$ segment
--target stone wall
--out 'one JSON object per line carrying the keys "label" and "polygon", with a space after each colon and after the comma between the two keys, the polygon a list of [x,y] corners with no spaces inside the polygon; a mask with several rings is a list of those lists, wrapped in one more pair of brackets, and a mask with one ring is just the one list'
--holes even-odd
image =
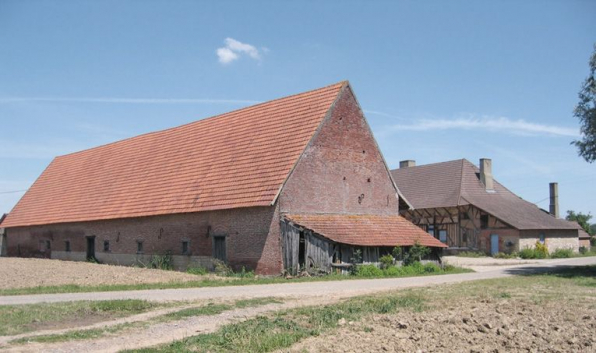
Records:
{"label": "stone wall", "polygon": [[550,253],[551,252],[557,249],[571,249],[575,252],[579,252],[579,244],[578,231],[573,229],[569,230],[528,230],[520,231],[519,250],[523,249],[527,247],[534,248],[536,241],[540,240],[540,235],[544,234],[545,243]]}

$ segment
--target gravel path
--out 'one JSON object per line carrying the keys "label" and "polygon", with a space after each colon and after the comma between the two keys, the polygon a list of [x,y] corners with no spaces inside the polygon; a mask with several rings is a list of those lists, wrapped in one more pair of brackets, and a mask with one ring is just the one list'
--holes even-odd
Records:
{"label": "gravel path", "polygon": [[120,335],[109,335],[98,339],[92,340],[62,342],[50,344],[33,342],[25,345],[3,348],[2,352],[48,352],[57,353],[89,351],[99,353],[111,353],[126,349],[138,349],[168,343],[199,334],[215,332],[222,326],[230,323],[239,322],[270,312],[286,309],[315,305],[325,305],[337,300],[333,298],[321,298],[317,299],[307,299],[292,301],[280,304],[270,304],[261,306],[230,310],[217,315],[209,316],[196,316],[184,320],[155,324],[146,329],[139,329],[125,332]]}
{"label": "gravel path", "polygon": [[50,294],[7,296],[0,297],[0,305],[11,305],[84,300],[104,300],[137,299],[155,301],[190,301],[220,299],[234,299],[268,297],[348,297],[383,291],[432,285],[505,277],[526,272],[543,271],[558,266],[568,266],[591,265],[596,264],[596,257],[588,257],[560,260],[551,260],[538,264],[508,267],[502,266],[496,270],[482,272],[421,277],[374,279],[334,281],[238,286],[199,288],[151,290],[85,293]]}
{"label": "gravel path", "polygon": [[125,284],[137,284],[192,281],[201,279],[202,277],[181,272],[120,266],[115,266],[82,262],[27,258],[0,258],[0,289],[23,288],[42,286],[55,286],[71,284],[83,286]]}

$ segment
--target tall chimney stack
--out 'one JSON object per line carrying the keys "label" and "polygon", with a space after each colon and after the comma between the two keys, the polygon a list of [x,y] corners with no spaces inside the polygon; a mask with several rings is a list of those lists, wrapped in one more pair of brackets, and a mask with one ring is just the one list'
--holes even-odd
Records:
{"label": "tall chimney stack", "polygon": [[412,167],[416,166],[416,164],[415,160],[403,160],[405,161],[400,161],[399,168],[401,169],[405,168]]}
{"label": "tall chimney stack", "polygon": [[549,184],[550,188],[550,201],[549,210],[550,214],[554,216],[555,218],[559,218],[559,213],[558,192],[558,183],[556,182],[552,182]]}
{"label": "tall chimney stack", "polygon": [[491,159],[485,158],[481,158],[480,161],[480,179],[483,184],[484,184],[486,191],[492,192],[494,189],[493,179],[492,172],[492,163]]}

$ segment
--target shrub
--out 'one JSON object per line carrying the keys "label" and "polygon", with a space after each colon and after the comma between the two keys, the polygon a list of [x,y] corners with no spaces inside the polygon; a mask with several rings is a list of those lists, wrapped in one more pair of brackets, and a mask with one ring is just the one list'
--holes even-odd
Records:
{"label": "shrub", "polygon": [[514,252],[509,254],[507,253],[500,252],[494,255],[493,254],[493,258],[504,259],[513,259],[519,256],[518,255],[516,252]]}
{"label": "shrub", "polygon": [[383,270],[384,275],[389,277],[393,277],[400,276],[404,274],[401,267],[393,266],[391,266]]}
{"label": "shrub", "polygon": [[186,272],[190,274],[199,275],[204,275],[208,273],[208,271],[205,267],[201,266],[192,266],[187,268]]}
{"label": "shrub", "polygon": [[543,259],[548,257],[549,255],[548,249],[547,246],[539,241],[537,241],[535,245],[536,255],[537,257],[535,258]]}
{"label": "shrub", "polygon": [[419,262],[425,257],[430,254],[431,250],[430,248],[423,246],[416,242],[408,251],[403,258],[403,263],[405,266],[414,264],[415,262]]}
{"label": "shrub", "polygon": [[377,267],[378,266],[371,264],[367,264],[369,265],[360,265],[356,266],[356,268],[355,275],[361,277],[379,277],[383,276],[383,271]]}
{"label": "shrub", "polygon": [[359,264],[363,263],[362,262],[362,252],[359,248],[353,252],[353,255],[350,260],[352,266],[350,269],[350,273],[354,275],[357,274]]}
{"label": "shrub", "polygon": [[396,246],[392,251],[393,258],[399,261],[403,260],[403,252],[404,252],[402,248],[398,246]]}
{"label": "shrub", "polygon": [[590,246],[595,247],[596,247],[596,236],[591,236],[590,239]]}
{"label": "shrub", "polygon": [[569,258],[573,256],[573,251],[570,249],[564,249],[558,248],[560,249],[557,249],[553,252],[550,255],[551,258]]}
{"label": "shrub", "polygon": [[428,263],[423,266],[424,273],[433,273],[440,272],[441,270],[441,268],[437,265],[433,263]]}
{"label": "shrub", "polygon": [[486,257],[486,254],[482,253],[484,252],[476,251],[464,251],[459,253],[456,255],[460,257],[477,258],[482,257]]}
{"label": "shrub", "polygon": [[584,246],[581,246],[579,249],[579,253],[582,254],[586,254],[588,252],[588,248]]}
{"label": "shrub", "polygon": [[232,269],[224,262],[220,260],[216,259],[213,260],[214,269],[215,273],[222,276],[227,276],[233,273]]}
{"label": "shrub", "polygon": [[149,261],[149,263],[147,267],[154,269],[168,270],[172,270],[173,268],[173,258],[171,254],[172,253],[167,252],[166,254],[162,255],[152,255]]}
{"label": "shrub", "polygon": [[242,278],[254,278],[255,276],[254,271],[251,270],[247,271],[243,265],[240,272],[232,272],[228,273],[228,276],[230,276]]}
{"label": "shrub", "polygon": [[381,269],[386,269],[392,266],[393,266],[394,259],[393,256],[392,256],[388,254],[383,256],[379,258]]}
{"label": "shrub", "polygon": [[535,259],[536,257],[535,250],[531,248],[527,247],[526,247],[519,252],[519,256],[523,259]]}

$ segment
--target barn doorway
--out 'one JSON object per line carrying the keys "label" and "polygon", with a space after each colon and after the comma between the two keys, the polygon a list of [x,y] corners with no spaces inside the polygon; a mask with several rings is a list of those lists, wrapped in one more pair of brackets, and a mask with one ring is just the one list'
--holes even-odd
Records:
{"label": "barn doorway", "polygon": [[299,270],[304,269],[305,269],[306,261],[306,247],[305,236],[303,231],[300,231],[299,236],[299,241],[298,258],[298,262]]}
{"label": "barn doorway", "polygon": [[86,238],[86,259],[89,260],[95,260],[95,236],[91,236]]}
{"label": "barn doorway", "polygon": [[213,256],[214,258],[219,260],[225,262],[227,261],[226,256],[226,237],[224,236],[214,236],[213,252]]}

